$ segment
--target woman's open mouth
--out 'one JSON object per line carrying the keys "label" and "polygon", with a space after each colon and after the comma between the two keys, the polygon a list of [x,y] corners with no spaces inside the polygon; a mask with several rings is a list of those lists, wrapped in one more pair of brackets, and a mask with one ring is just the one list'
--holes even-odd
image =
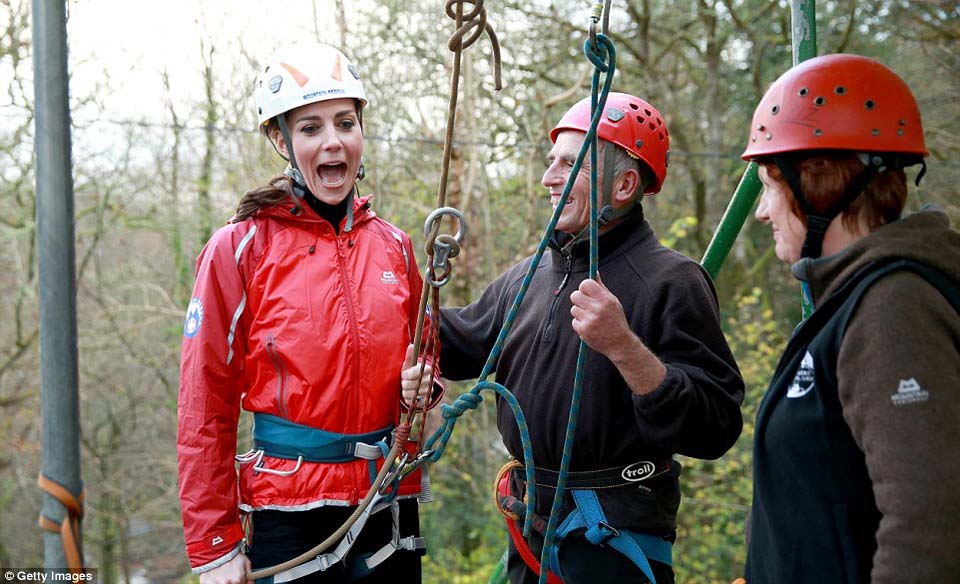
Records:
{"label": "woman's open mouth", "polygon": [[317,167],[317,173],[320,179],[321,185],[327,188],[337,188],[341,186],[345,183],[347,168],[346,163],[338,162],[339,163],[322,164]]}

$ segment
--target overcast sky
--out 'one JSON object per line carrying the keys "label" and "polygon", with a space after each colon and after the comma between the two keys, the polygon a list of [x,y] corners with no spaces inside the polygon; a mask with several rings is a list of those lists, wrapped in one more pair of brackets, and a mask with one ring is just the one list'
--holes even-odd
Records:
{"label": "overcast sky", "polygon": [[[79,0],[70,3],[68,34],[73,76],[71,90],[74,95],[85,95],[93,85],[102,79],[105,69],[116,92],[108,97],[111,115],[130,117],[161,115],[165,98],[160,75],[165,68],[169,71],[173,93],[180,99],[200,100],[197,90],[202,87],[200,36],[217,43],[218,70],[224,70],[223,61],[237,58],[237,48],[240,43],[259,61],[264,61],[277,46],[293,41],[312,40],[315,36],[313,1],[324,33],[332,41],[338,38],[333,16],[334,4],[329,0],[275,0],[268,2],[257,0]],[[250,70],[251,87],[255,73]]]}

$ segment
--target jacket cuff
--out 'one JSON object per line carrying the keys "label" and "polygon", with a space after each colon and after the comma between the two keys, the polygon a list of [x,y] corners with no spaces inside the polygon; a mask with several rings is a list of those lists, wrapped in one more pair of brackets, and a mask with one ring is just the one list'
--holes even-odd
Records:
{"label": "jacket cuff", "polygon": [[189,557],[191,566],[194,573],[202,573],[213,569],[227,562],[242,550],[245,535],[241,525],[239,521],[225,529],[221,528],[212,536],[212,542],[207,539],[187,543],[186,550]]}
{"label": "jacket cuff", "polygon": [[683,387],[684,383],[684,374],[681,370],[667,363],[663,363],[666,370],[664,378],[658,386],[651,392],[641,395],[634,394],[632,397],[635,405],[642,409],[656,409],[662,402],[671,400],[673,391],[679,387]]}
{"label": "jacket cuff", "polygon": [[242,541],[236,545],[234,549],[223,556],[206,564],[197,567],[193,567],[191,570],[193,574],[199,574],[210,571],[223,565],[231,560],[235,557],[242,551],[244,542]]}

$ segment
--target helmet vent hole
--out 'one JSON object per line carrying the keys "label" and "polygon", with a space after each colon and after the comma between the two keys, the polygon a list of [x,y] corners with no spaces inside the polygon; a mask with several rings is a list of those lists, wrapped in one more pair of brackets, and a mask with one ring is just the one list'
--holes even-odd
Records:
{"label": "helmet vent hole", "polygon": [[630,105],[631,109],[636,110],[640,109],[638,105],[634,103],[632,103],[628,104]]}
{"label": "helmet vent hole", "polygon": [[870,110],[874,109],[876,104],[873,100],[867,100],[864,105],[866,109]]}
{"label": "helmet vent hole", "polygon": [[900,126],[905,126],[906,124],[906,120],[902,119],[901,119],[897,121]]}
{"label": "helmet vent hole", "polygon": [[663,124],[661,118],[657,117],[656,120],[658,126],[662,126]]}
{"label": "helmet vent hole", "polygon": [[649,109],[644,109],[644,113],[645,113],[647,117],[652,117],[653,114],[652,113]]}
{"label": "helmet vent hole", "polygon": [[825,104],[826,100],[823,96],[819,96],[814,99],[814,104],[817,106],[821,106]]}
{"label": "helmet vent hole", "polygon": [[778,114],[780,110],[780,106],[778,105],[774,105],[771,109],[771,113],[772,115],[776,115]]}
{"label": "helmet vent hole", "polygon": [[770,140],[772,140],[772,136],[773,137],[771,133],[766,133],[765,135],[765,139],[769,141]]}
{"label": "helmet vent hole", "polygon": [[639,115],[636,116],[638,123],[642,124],[646,123],[645,122],[644,118]]}
{"label": "helmet vent hole", "polygon": [[814,136],[818,137],[822,135],[822,130],[818,128],[813,131]]}
{"label": "helmet vent hole", "polygon": [[903,136],[904,134],[904,130],[903,128],[899,128],[897,131],[897,135],[899,136]]}
{"label": "helmet vent hole", "polygon": [[880,134],[880,130],[876,128],[874,128],[871,133],[872,133],[873,136],[879,136]]}
{"label": "helmet vent hole", "polygon": [[843,86],[837,86],[834,91],[837,95],[844,95],[846,91],[845,87]]}
{"label": "helmet vent hole", "polygon": [[651,121],[648,123],[648,127],[649,127],[651,131],[656,131],[656,125],[654,124],[655,123]]}
{"label": "helmet vent hole", "polygon": [[808,88],[804,87],[799,90],[798,93],[799,96],[802,97],[806,96],[809,92]]}
{"label": "helmet vent hole", "polygon": [[665,137],[664,133],[662,130],[658,135],[660,140],[663,141]]}

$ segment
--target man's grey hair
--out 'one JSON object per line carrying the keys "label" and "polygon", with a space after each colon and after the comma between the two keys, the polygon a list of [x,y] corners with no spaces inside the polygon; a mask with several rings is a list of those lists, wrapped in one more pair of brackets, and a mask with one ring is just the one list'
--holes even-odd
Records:
{"label": "man's grey hair", "polygon": [[637,198],[641,197],[645,188],[654,182],[654,175],[650,168],[640,160],[633,157],[623,148],[615,144],[603,140],[599,155],[601,162],[603,159],[603,148],[610,147],[615,148],[614,163],[614,179],[631,168],[637,171],[640,179],[635,195]]}

